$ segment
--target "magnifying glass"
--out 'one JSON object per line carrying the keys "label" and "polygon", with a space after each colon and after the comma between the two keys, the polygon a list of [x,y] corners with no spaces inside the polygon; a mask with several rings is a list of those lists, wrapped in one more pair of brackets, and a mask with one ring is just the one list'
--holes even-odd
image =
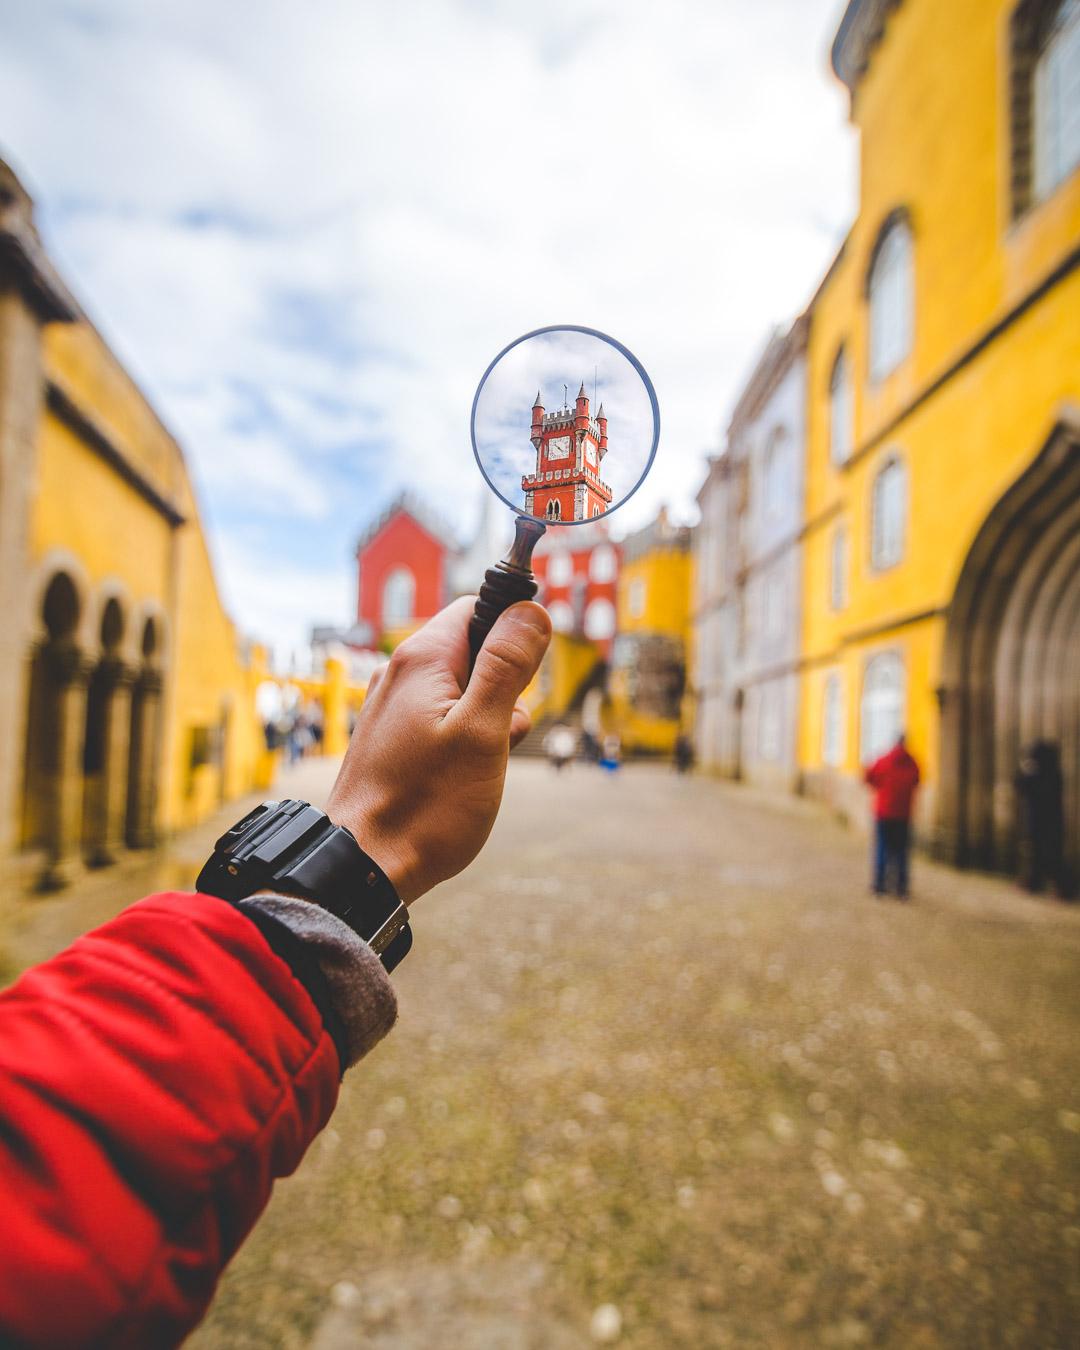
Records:
{"label": "magnifying glass", "polygon": [[491,362],[480,381],[472,404],[471,437],[475,459],[489,487],[517,516],[514,541],[505,558],[486,572],[468,632],[473,660],[496,619],[511,604],[534,597],[538,589],[531,567],[533,548],[548,527],[570,528],[601,520],[629,500],[652,468],[661,430],[656,392],[643,366],[625,346],[604,333],[583,326],[561,325],[533,330],[508,345]]}

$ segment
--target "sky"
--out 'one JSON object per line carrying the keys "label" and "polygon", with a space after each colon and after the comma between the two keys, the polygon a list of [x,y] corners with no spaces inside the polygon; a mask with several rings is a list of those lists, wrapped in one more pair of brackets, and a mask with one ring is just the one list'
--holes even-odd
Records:
{"label": "sky", "polygon": [[616,532],[644,524],[664,502],[679,519],[694,519],[694,497],[741,386],[774,325],[789,322],[807,302],[854,215],[857,147],[827,53],[844,5],[834,0],[337,0],[0,0],[0,150],[36,199],[42,236],[76,295],[182,444],[197,488],[226,603],[242,630],[272,642],[279,660],[304,647],[311,624],[350,623],[355,609],[354,539],[402,487],[418,492],[467,538],[484,490],[471,454],[468,412],[489,361],[521,333],[550,324],[579,324],[610,333],[639,357],[657,389],[661,446],[646,484],[611,523]]}

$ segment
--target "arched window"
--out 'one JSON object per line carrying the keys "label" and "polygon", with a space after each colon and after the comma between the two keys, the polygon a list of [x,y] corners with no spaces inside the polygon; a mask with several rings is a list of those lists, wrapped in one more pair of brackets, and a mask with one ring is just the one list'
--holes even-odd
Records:
{"label": "arched window", "polygon": [[592,510],[592,515],[594,518],[600,516],[602,512],[601,506],[594,502]]}
{"label": "arched window", "polygon": [[404,567],[397,567],[388,574],[383,586],[382,621],[384,628],[399,628],[407,625],[414,619],[415,601],[415,579],[411,571]]}
{"label": "arched window", "polygon": [[844,756],[844,726],[843,687],[840,674],[835,672],[828,675],[824,685],[822,731],[822,760],[829,767],[838,767],[842,764]]}
{"label": "arched window", "polygon": [[556,520],[561,519],[561,505],[558,499],[552,499],[548,501],[546,509],[546,518]]}
{"label": "arched window", "polygon": [[615,579],[617,568],[617,561],[615,551],[609,544],[600,544],[592,551],[589,561],[589,574],[592,580],[602,583],[609,583]]}
{"label": "arched window", "polygon": [[895,455],[885,462],[873,481],[871,509],[871,564],[877,570],[882,570],[900,563],[904,553],[907,510],[907,473],[903,462]]}
{"label": "arched window", "polygon": [[549,583],[554,587],[562,587],[568,585],[572,579],[573,569],[570,553],[560,549],[551,553],[547,572]]}
{"label": "arched window", "polygon": [[912,343],[914,319],[913,250],[911,233],[905,219],[894,219],[885,229],[875,250],[868,283],[869,321],[869,373],[872,381],[879,381],[892,372],[909,353]]}
{"label": "arched window", "polygon": [[829,388],[829,422],[830,452],[832,463],[838,466],[844,464],[850,456],[853,448],[853,394],[849,360],[845,348],[841,347],[834,363]]}
{"label": "arched window", "polygon": [[873,657],[865,668],[861,707],[860,747],[861,759],[864,764],[870,763],[893,746],[904,729],[905,681],[903,662],[896,652],[886,652]]}
{"label": "arched window", "polygon": [[766,446],[763,462],[763,491],[765,515],[768,520],[776,519],[782,511],[787,467],[786,435],[783,429],[778,427],[772,431]]}
{"label": "arched window", "polygon": [[584,635],[594,641],[606,640],[614,635],[616,628],[616,615],[614,605],[606,598],[597,598],[590,602],[586,609],[584,617]]}
{"label": "arched window", "polygon": [[760,758],[767,760],[777,760],[780,756],[780,712],[778,690],[775,685],[770,683],[761,688],[759,697],[757,726],[758,734],[758,751]]}
{"label": "arched window", "polygon": [[548,610],[553,630],[560,633],[569,633],[573,627],[573,609],[566,601],[557,600],[548,605]]}
{"label": "arched window", "polygon": [[829,591],[830,607],[835,611],[841,611],[846,605],[846,593],[848,558],[848,535],[846,526],[838,525],[832,535],[830,554],[830,568]]}
{"label": "arched window", "polygon": [[1061,0],[1045,23],[1035,66],[1033,86],[1035,195],[1040,198],[1047,196],[1080,165],[1080,0]]}

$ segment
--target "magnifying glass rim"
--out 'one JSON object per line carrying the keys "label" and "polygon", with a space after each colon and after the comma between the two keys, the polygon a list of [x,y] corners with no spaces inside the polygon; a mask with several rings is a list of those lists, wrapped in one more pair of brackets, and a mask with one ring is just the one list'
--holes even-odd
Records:
{"label": "magnifying glass rim", "polygon": [[[575,324],[554,324],[533,330],[521,336],[503,348],[489,364],[480,381],[473,399],[470,420],[470,435],[475,460],[488,487],[517,515],[547,524],[570,527],[591,524],[608,517],[628,502],[640,487],[651,469],[657,451],[660,433],[660,418],[658,402],[654,387],[644,367],[629,349],[609,335],[593,328]],[[510,501],[495,484],[488,474],[478,449],[476,433],[476,415],[479,399],[488,378],[495,367],[513,348],[530,339],[550,332],[578,332],[599,338],[615,348],[629,361],[643,382],[650,400],[653,422],[653,438],[649,456],[635,485],[613,506],[607,509],[601,516],[574,520],[549,521],[526,511],[523,506]]]}

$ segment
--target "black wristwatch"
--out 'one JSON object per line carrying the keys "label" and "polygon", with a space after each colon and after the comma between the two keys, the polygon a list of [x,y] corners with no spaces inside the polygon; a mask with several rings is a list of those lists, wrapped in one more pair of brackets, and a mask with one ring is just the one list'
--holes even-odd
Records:
{"label": "black wristwatch", "polygon": [[234,902],[265,889],[310,900],[340,918],[377,953],[388,971],[393,970],[412,947],[412,931],[408,923],[408,912],[388,878],[345,827],[335,826],[323,812],[300,800],[268,801],[255,808],[217,841],[214,852],[198,876],[195,890]]}

